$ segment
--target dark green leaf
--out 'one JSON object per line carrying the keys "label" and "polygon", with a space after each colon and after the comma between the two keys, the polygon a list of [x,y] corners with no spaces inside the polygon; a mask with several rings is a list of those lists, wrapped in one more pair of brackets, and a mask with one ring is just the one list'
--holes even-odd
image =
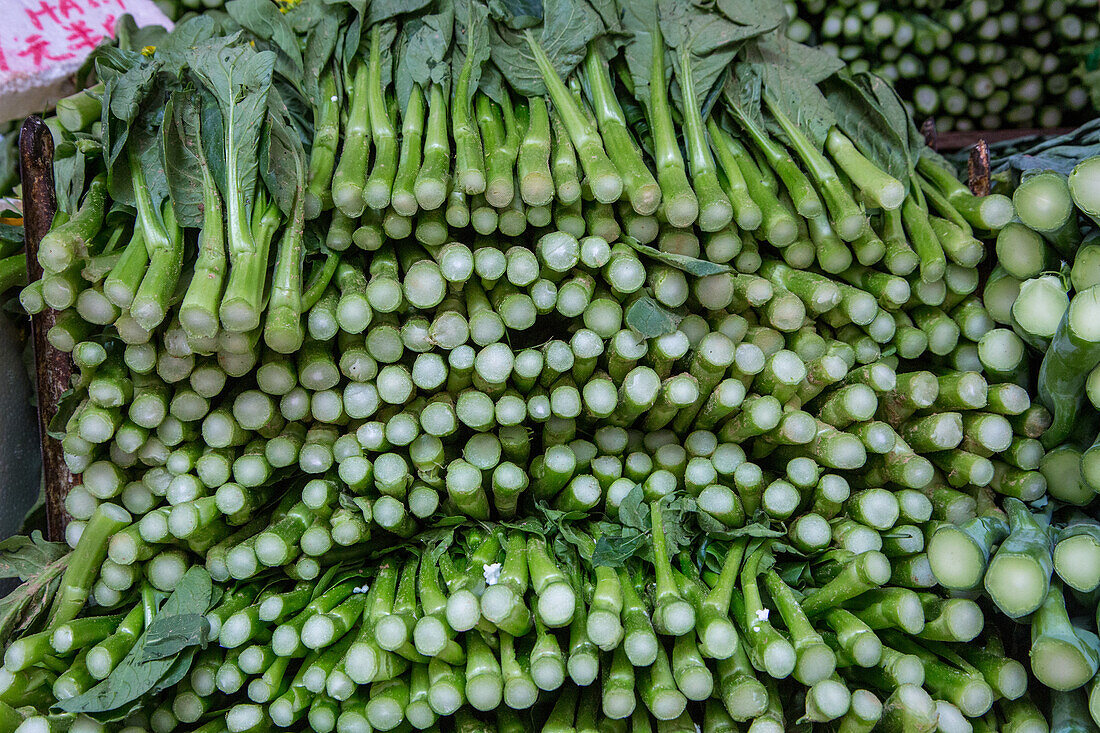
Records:
{"label": "dark green leaf", "polygon": [[650,531],[650,514],[649,505],[645,502],[643,486],[639,482],[625,496],[619,506],[619,521],[625,527],[634,529],[644,533]]}
{"label": "dark green leaf", "polygon": [[233,180],[226,182],[228,189],[237,189],[250,208],[254,197],[258,165],[258,150],[274,68],[275,54],[268,51],[258,52],[245,44],[238,44],[239,36],[216,38],[197,47],[191,54],[192,68],[216,99],[221,115],[224,132],[224,149],[232,154],[226,156],[226,171],[234,170]]}
{"label": "dark green leaf", "polygon": [[0,578],[18,578],[25,581],[48,569],[50,565],[61,559],[69,553],[68,545],[61,542],[47,542],[39,531],[35,531],[29,536],[14,536],[0,542]]}
{"label": "dark green leaf", "polygon": [[785,531],[774,529],[766,522],[753,522],[743,527],[735,529],[729,530],[727,534],[729,538],[749,537],[758,538],[772,538],[785,536]]}
{"label": "dark green leaf", "polygon": [[445,91],[449,90],[450,72],[449,56],[454,27],[454,8],[451,0],[444,0],[436,5],[439,12],[412,18],[404,23],[395,77],[395,90],[399,108],[405,110],[413,85],[419,85],[426,95],[431,83],[442,84]]}
{"label": "dark green leaf", "polygon": [[807,83],[818,84],[844,68],[845,64],[837,56],[822,48],[804,45],[788,39],[784,34],[772,33],[756,37],[747,44],[745,50],[745,57],[750,63],[784,68],[796,75],[800,75]]}
{"label": "dark green leaf", "polygon": [[629,237],[624,237],[622,240],[638,252],[652,258],[697,277],[703,277],[716,274],[732,272],[732,268],[724,264],[715,263],[681,254],[664,252],[649,245],[642,244]]}
{"label": "dark green leaf", "polygon": [[154,696],[177,685],[190,671],[195,656],[199,647],[191,646],[182,651],[182,653],[175,657],[170,667],[158,681],[150,692]]}
{"label": "dark green leaf", "polygon": [[646,338],[653,338],[666,334],[674,332],[682,319],[675,314],[669,311],[651,297],[643,296],[633,302],[628,308],[625,314],[626,325]]}
{"label": "dark green leaf", "polygon": [[213,586],[209,575],[202,567],[191,567],[182,578],[130,652],[107,678],[85,693],[58,703],[56,707],[66,712],[103,713],[120,709],[154,689],[167,676],[180,674],[180,667],[189,668],[189,659],[183,662],[178,660],[193,656],[193,652],[146,660],[146,647],[154,627],[164,623],[163,618],[187,615],[204,615],[210,608],[213,597]]}
{"label": "dark green leaf", "polygon": [[18,182],[19,176],[18,137],[20,131],[17,129],[0,136],[0,195],[11,191]]}
{"label": "dark green leaf", "polygon": [[267,132],[264,136],[260,153],[260,172],[272,197],[286,216],[292,216],[295,203],[300,197],[300,192],[304,188],[306,163],[304,151],[298,138],[293,132],[282,115],[272,114],[268,116]]}
{"label": "dark green leaf", "polygon": [[[25,582],[0,599],[0,648],[6,648],[10,641],[26,632],[41,626],[46,622],[47,616],[67,564],[67,554],[44,565],[40,571],[29,576]],[[27,569],[33,563],[24,560]]]}
{"label": "dark green leaf", "polygon": [[662,501],[661,517],[668,553],[671,557],[692,544],[696,533],[690,528],[691,519],[697,514],[697,506],[693,498],[686,496]]}
{"label": "dark green leaf", "polygon": [[612,535],[604,534],[597,540],[591,561],[592,566],[621,567],[642,548],[646,546],[646,536],[636,530],[624,529],[620,535]]}
{"label": "dark green leaf", "polygon": [[[634,97],[643,104],[648,104],[650,97],[650,78],[652,74],[653,50],[653,30],[659,28],[656,0],[634,0],[622,3],[622,28],[628,37],[625,46],[625,57],[634,88]],[[661,82],[667,84],[673,68],[666,64],[666,78]]]}
{"label": "dark green leaf", "polygon": [[305,49],[303,53],[303,70],[302,87],[314,105],[318,106],[325,101],[319,98],[320,90],[319,81],[329,66],[340,40],[343,15],[331,6],[323,4],[319,6],[325,9],[320,16],[313,21],[308,30]]}
{"label": "dark green leaf", "polygon": [[203,174],[206,164],[202,143],[200,99],[194,92],[179,91],[173,94],[165,111],[165,121],[162,129],[163,151],[169,189],[177,221],[184,227],[200,227],[203,222],[204,197]]}
{"label": "dark green leaf", "polygon": [[564,512],[548,507],[545,502],[539,501],[538,506],[540,510],[557,531],[560,537],[579,551],[583,557],[590,557],[593,551],[593,544],[590,537],[577,530],[573,523],[587,518],[587,512]]}
{"label": "dark green leaf", "polygon": [[778,28],[786,19],[786,11],[782,2],[775,0],[717,0],[716,5],[718,11],[724,15],[731,21],[742,26],[755,29],[754,35]]}
{"label": "dark green leaf", "polygon": [[543,10],[541,0],[488,0],[488,8],[490,16],[495,20],[514,30],[520,30],[538,25],[543,20]]}
{"label": "dark green leaf", "polygon": [[796,587],[809,577],[809,563],[805,562],[800,562],[796,563],[786,564],[777,572],[785,583],[793,587]]}
{"label": "dark green leaf", "polygon": [[414,13],[429,5],[430,0],[371,0],[368,6],[367,15],[367,25],[371,26],[397,17],[403,14]]}
{"label": "dark green leaf", "polygon": [[670,55],[673,67],[679,73],[684,53],[690,59],[693,83],[697,99],[705,99],[717,80],[726,70],[743,41],[775,28],[782,19],[782,7],[778,16],[766,10],[775,3],[764,3],[758,12],[742,12],[738,18],[731,18],[721,13],[705,10],[694,4],[675,0],[658,0],[659,23],[666,45],[673,51]]}
{"label": "dark green leaf", "polygon": [[841,74],[829,80],[823,85],[827,100],[836,117],[838,126],[860,151],[883,170],[908,186],[910,172],[915,164],[909,153],[908,136],[904,127],[898,129],[899,120],[891,121],[868,89],[850,76]]}
{"label": "dark green leaf", "polygon": [[82,402],[84,395],[71,388],[61,395],[57,409],[47,427],[47,435],[59,441],[65,437],[65,425]]}
{"label": "dark green leaf", "polygon": [[860,80],[863,85],[868,88],[878,103],[878,107],[900,136],[908,140],[908,149],[913,162],[917,159],[923,150],[927,147],[923,136],[917,128],[904,102],[897,93],[893,86],[877,75],[866,73],[860,75]]}
{"label": "dark green leaf", "polygon": [[[836,122],[835,115],[817,84],[843,68],[843,62],[827,52],[791,41],[781,34],[770,34],[752,40],[746,45],[743,64],[760,79],[763,94],[800,128],[804,134],[820,148],[828,131]],[[782,139],[782,131],[775,129]]]}
{"label": "dark green leaf", "polygon": [[155,58],[160,67],[172,74],[177,75],[187,66],[187,57],[191,48],[210,39],[220,32],[213,18],[205,14],[196,14],[176,25],[172,32],[161,41],[152,45],[156,47]]}
{"label": "dark green leaf", "polygon": [[543,4],[543,19],[541,25],[519,32],[501,24],[494,24],[490,40],[493,62],[510,86],[521,95],[533,96],[546,94],[546,87],[526,37],[529,32],[548,57],[554,69],[562,79],[567,78],[584,58],[589,42],[601,35],[604,29],[600,15],[584,0],[546,0]]}
{"label": "dark green leaf", "polygon": [[150,624],[146,632],[141,656],[138,662],[146,662],[176,655],[187,647],[206,644],[210,625],[203,613],[188,613],[168,616],[158,615]]}
{"label": "dark green leaf", "polygon": [[467,98],[456,102],[470,108],[473,95],[479,87],[483,68],[491,53],[489,38],[488,12],[484,5],[476,0],[455,0],[454,5],[455,18],[454,33],[454,47],[451,53],[451,79],[457,82],[467,55],[471,55],[471,69],[469,87]]}
{"label": "dark green leaf", "polygon": [[530,517],[520,520],[505,520],[497,523],[499,526],[530,534],[535,534],[544,535],[546,531],[546,527],[534,517]]}
{"label": "dark green leaf", "polygon": [[298,39],[287,16],[279,10],[271,0],[230,0],[225,7],[230,16],[245,29],[259,38],[270,42],[289,65],[288,71],[293,74],[292,79],[300,79],[303,74],[304,66]]}
{"label": "dark green leaf", "polygon": [[747,122],[763,130],[766,124],[762,114],[762,82],[758,71],[753,64],[746,62],[738,62],[735,67],[735,71],[728,80],[723,91],[723,95],[731,112],[743,123]]}
{"label": "dark green leaf", "polygon": [[78,209],[81,195],[84,189],[86,168],[86,158],[74,150],[72,154],[66,157],[55,159],[54,167],[55,183],[55,193],[59,210],[72,215]]}
{"label": "dark green leaf", "polygon": [[[18,245],[16,249],[21,248],[24,242],[24,230],[22,226],[0,222],[0,249],[9,250],[9,245]],[[17,212],[3,212],[12,214],[17,216]]]}

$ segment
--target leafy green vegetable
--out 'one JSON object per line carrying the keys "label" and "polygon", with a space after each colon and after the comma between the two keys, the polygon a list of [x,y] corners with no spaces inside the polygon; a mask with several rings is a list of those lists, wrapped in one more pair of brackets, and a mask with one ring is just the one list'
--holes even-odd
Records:
{"label": "leafy green vegetable", "polygon": [[119,710],[153,690],[161,682],[169,683],[172,678],[185,673],[196,646],[205,642],[205,629],[195,634],[197,616],[205,624],[205,614],[216,601],[210,575],[202,568],[192,566],[182,578],[130,652],[108,677],[85,693],[58,703],[56,708],[69,713],[105,713]]}
{"label": "leafy green vegetable", "polygon": [[554,70],[565,79],[583,60],[590,42],[605,31],[601,17],[586,0],[547,0],[543,5],[541,24],[519,32],[503,23],[494,23],[490,36],[493,63],[513,89],[520,94],[530,96],[543,95],[547,93],[544,81],[533,54],[524,39],[523,33],[530,33],[549,58]]}

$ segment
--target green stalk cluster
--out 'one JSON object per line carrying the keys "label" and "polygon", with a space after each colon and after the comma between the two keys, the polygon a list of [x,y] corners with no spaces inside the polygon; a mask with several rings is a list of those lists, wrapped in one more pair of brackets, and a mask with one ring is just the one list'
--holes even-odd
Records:
{"label": "green stalk cluster", "polygon": [[[439,4],[381,19],[346,4],[306,0],[281,6],[261,25],[235,2],[231,36],[215,14],[186,22],[140,54],[123,38],[98,69],[107,99],[148,77],[129,138],[71,130],[58,167],[67,199],[37,255],[47,274],[21,291],[26,311],[59,310],[49,343],[72,356],[77,376],[55,422],[67,465],[81,482],[67,497],[69,556],[50,569],[59,580],[48,613],[6,647],[0,698],[32,730],[99,730],[89,713],[133,713],[96,684],[132,689],[135,659],[166,666],[139,696],[132,725],[167,731],[482,729],[680,729],[778,731],[806,723],[845,731],[1026,728],[1036,721],[1024,664],[1006,657],[984,615],[995,612],[1032,622],[1031,670],[1045,687],[1075,691],[1096,673],[1095,628],[1077,606],[1096,589],[1099,537],[1087,508],[1069,518],[1041,504],[1047,497],[1084,508],[1094,492],[1060,467],[1085,460],[1050,438],[1067,419],[1044,363],[1035,400],[1027,346],[1073,361],[1091,334],[1083,292],[1072,299],[1069,319],[1045,318],[1038,305],[1059,301],[1048,263],[1086,249],[1054,215],[1029,228],[1022,196],[1051,177],[1032,176],[1010,197],[973,195],[932,151],[907,149],[900,176],[852,115],[818,130],[791,104],[780,74],[765,74],[757,108],[714,84],[713,69],[668,18],[623,16],[624,30],[584,39],[569,69],[539,23],[521,31],[477,3]],[[1040,239],[1033,307],[1004,265],[984,278],[985,237],[1028,239]],[[196,577],[211,580],[210,607],[164,622]],[[1091,212],[1086,168],[1063,184]],[[119,102],[100,110],[110,132],[130,107]],[[707,23],[730,23],[721,6],[694,8]],[[745,41],[756,50],[782,47],[768,34]],[[724,45],[735,74],[757,73]],[[896,117],[884,96],[874,124]],[[295,52],[312,71],[294,77]]]}
{"label": "green stalk cluster", "polygon": [[959,4],[934,0],[896,0],[888,4],[855,0],[790,0],[787,5],[791,20],[786,34],[802,43],[814,43],[840,57],[854,69],[868,70],[893,82],[910,103],[918,119],[934,118],[940,132],[1013,128],[1051,128],[1079,124],[1089,118],[1091,81],[1082,58],[1100,36],[1100,24],[1090,3],[1082,1],[1050,4],[1037,0]]}

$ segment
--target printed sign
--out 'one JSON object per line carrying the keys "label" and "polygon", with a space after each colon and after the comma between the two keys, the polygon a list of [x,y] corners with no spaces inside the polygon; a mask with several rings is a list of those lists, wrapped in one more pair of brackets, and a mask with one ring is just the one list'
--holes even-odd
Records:
{"label": "printed sign", "polygon": [[0,0],[3,12],[0,24],[0,120],[36,110],[33,105],[44,105],[63,93],[64,80],[77,70],[90,52],[105,38],[114,35],[115,24],[122,15],[130,13],[139,25],[157,24],[170,28],[171,24],[151,0]]}

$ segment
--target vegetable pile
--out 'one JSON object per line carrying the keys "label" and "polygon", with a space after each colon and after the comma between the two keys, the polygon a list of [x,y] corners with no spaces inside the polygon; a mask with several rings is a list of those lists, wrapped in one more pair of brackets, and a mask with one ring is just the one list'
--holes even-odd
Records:
{"label": "vegetable pile", "polygon": [[[7,541],[4,559],[27,582],[3,602],[0,713],[4,729],[206,731],[543,730],[779,731],[803,725],[858,731],[1064,730],[1079,718],[1098,660],[1093,621],[1070,620],[1061,583],[1087,594],[1095,532],[1065,529],[1061,563],[1047,552],[1050,536],[1049,439],[1067,420],[1053,379],[1031,400],[1023,338],[989,304],[1000,277],[979,278],[988,238],[1020,230],[1006,195],[974,196],[924,143],[890,85],[784,36],[782,4],[726,0],[708,8],[673,2],[418,3],[234,0],[173,30],[135,29],[94,55],[99,88],[69,101],[55,165],[59,211],[36,256],[46,273],[19,297],[28,312],[59,311],[48,341],[72,357],[79,371],[53,427],[81,484],[66,497],[68,548],[33,537]],[[1016,641],[992,623],[1033,614],[1032,687]]]}
{"label": "vegetable pile", "polygon": [[787,32],[792,39],[819,44],[850,63],[853,69],[872,71],[897,84],[899,90],[912,104],[918,121],[933,116],[940,131],[989,130],[1008,128],[1045,128],[1078,124],[1090,118],[1093,104],[1089,98],[1095,74],[1095,48],[1100,32],[1095,4],[1086,0],[1047,0],[947,2],[940,0],[898,0],[880,3],[875,0],[793,0],[788,3],[792,19]]}

